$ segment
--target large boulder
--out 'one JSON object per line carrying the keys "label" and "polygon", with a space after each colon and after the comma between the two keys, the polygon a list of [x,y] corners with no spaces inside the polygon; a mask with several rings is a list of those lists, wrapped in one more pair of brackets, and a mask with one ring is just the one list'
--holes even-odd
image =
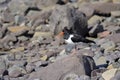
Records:
{"label": "large boulder", "polygon": [[80,55],[78,56],[74,55],[71,55],[67,56],[59,60],[58,60],[55,62],[51,64],[46,67],[39,69],[41,70],[34,73],[32,73],[28,79],[29,80],[39,79],[44,80],[63,80],[66,76],[66,75],[71,73],[72,74],[79,75],[77,76],[83,75],[85,74],[90,75],[91,71],[92,70],[96,67],[95,66],[93,59],[92,61],[92,58],[85,56]]}
{"label": "large boulder", "polygon": [[52,33],[57,34],[62,31],[64,27],[67,27],[69,29],[74,26],[76,26],[74,27],[78,26],[83,30],[79,30],[79,33],[81,31],[85,31],[86,34],[87,30],[86,32],[87,28],[87,20],[83,13],[79,11],[72,6],[68,5],[61,5],[63,6],[57,5],[59,6],[56,6],[51,15],[49,21],[50,19],[50,23],[51,29],[50,27],[51,32],[54,32]]}

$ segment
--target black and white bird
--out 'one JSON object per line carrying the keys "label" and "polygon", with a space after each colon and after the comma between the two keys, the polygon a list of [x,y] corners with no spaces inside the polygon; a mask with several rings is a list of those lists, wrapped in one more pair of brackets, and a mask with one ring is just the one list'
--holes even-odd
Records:
{"label": "black and white bird", "polygon": [[66,26],[63,30],[63,34],[64,32],[63,37],[64,38],[66,43],[71,44],[73,44],[77,42],[92,43],[96,43],[94,41],[86,39],[84,36],[74,33],[73,32],[72,30],[67,29],[67,28]]}

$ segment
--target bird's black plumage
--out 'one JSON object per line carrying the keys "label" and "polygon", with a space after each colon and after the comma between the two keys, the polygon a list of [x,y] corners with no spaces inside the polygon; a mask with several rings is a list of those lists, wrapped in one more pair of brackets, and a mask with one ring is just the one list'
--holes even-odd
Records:
{"label": "bird's black plumage", "polygon": [[86,38],[81,35],[77,34],[72,31],[72,29],[69,30],[69,28],[68,30],[66,26],[63,30],[64,34],[63,38],[66,40],[68,40],[71,34],[72,35],[74,36],[72,37],[71,38],[71,39],[73,43],[78,42],[93,43],[94,43],[94,41],[86,39]]}

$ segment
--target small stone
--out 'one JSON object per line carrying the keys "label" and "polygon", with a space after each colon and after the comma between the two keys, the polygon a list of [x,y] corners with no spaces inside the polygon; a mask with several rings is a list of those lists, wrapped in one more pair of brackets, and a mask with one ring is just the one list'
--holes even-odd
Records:
{"label": "small stone", "polygon": [[110,80],[113,76],[114,78],[115,72],[116,74],[117,69],[112,69],[105,71],[102,75],[102,77],[106,80]]}
{"label": "small stone", "polygon": [[102,21],[104,19],[102,17],[98,16],[94,15],[96,16],[91,17],[88,21],[88,24],[91,25],[92,25],[98,22],[98,21]]}
{"label": "small stone", "polygon": [[5,22],[9,22],[7,23],[11,22],[14,22],[14,16],[7,10],[3,12],[2,17],[2,21]]}
{"label": "small stone", "polygon": [[75,45],[73,44],[67,44],[65,47],[65,51],[67,52],[71,52],[71,50],[75,48]]}
{"label": "small stone", "polygon": [[111,14],[111,16],[116,17],[120,17],[120,11],[112,11]]}
{"label": "small stone", "polygon": [[82,80],[90,80],[90,77],[86,75],[81,75],[79,79]]}
{"label": "small stone", "polygon": [[10,80],[10,78],[7,74],[5,77],[4,75],[4,80]]}
{"label": "small stone", "polygon": [[58,1],[59,0],[55,0],[49,1],[50,0],[42,1],[44,0],[39,0],[37,3],[37,7],[40,9],[45,9],[43,8],[49,7],[55,5]]}
{"label": "small stone", "polygon": [[103,39],[96,39],[95,41],[97,45],[100,45],[104,43],[110,41],[107,39],[101,38]]}
{"label": "small stone", "polygon": [[34,63],[37,68],[41,66],[42,64],[42,62],[40,61],[38,61]]}
{"label": "small stone", "polygon": [[10,53],[10,55],[9,53],[7,57],[9,61],[14,61],[15,59],[15,54]]}
{"label": "small stone", "polygon": [[25,13],[29,7],[29,6],[24,3],[24,0],[19,0],[21,1],[15,0],[14,0],[10,1],[10,3],[8,5],[8,6],[10,10],[13,14],[18,14],[25,15],[27,13]]}
{"label": "small stone", "polygon": [[23,15],[16,15],[15,18],[15,24],[18,25],[19,25],[25,22],[26,19],[25,18]]}
{"label": "small stone", "polygon": [[17,39],[16,36],[9,34],[11,35],[6,35],[1,41],[5,43],[5,42],[8,43],[10,41],[14,42],[18,40]]}
{"label": "small stone", "polygon": [[112,0],[114,4],[115,3],[120,3],[120,0]]}
{"label": "small stone", "polygon": [[9,76],[12,78],[15,78],[23,75],[24,69],[15,65],[11,67],[8,69]]}
{"label": "small stone", "polygon": [[114,42],[115,43],[119,43],[120,41],[120,33],[116,33],[118,34],[114,34],[107,37],[106,38]]}
{"label": "small stone", "polygon": [[25,36],[21,36],[17,38],[19,39],[17,40],[23,41],[27,41],[29,39]]}
{"label": "small stone", "polygon": [[31,73],[35,68],[35,65],[31,63],[30,63],[26,65],[26,69],[27,73]]}
{"label": "small stone", "polygon": [[112,64],[108,66],[107,69],[113,69],[114,68]]}
{"label": "small stone", "polygon": [[65,80],[79,80],[79,79],[78,75],[74,74],[71,73],[71,74],[64,75],[66,76],[62,79]]}
{"label": "small stone", "polygon": [[6,64],[4,60],[0,59],[0,75],[4,75],[3,74],[6,69]]}
{"label": "small stone", "polygon": [[116,46],[114,42],[112,41],[108,41],[108,42],[101,44],[101,48],[105,49],[105,51],[109,51],[114,50]]}
{"label": "small stone", "polygon": [[52,37],[52,33],[50,32],[35,32],[34,36],[32,37],[41,37],[39,36],[44,37]]}
{"label": "small stone", "polygon": [[99,2],[104,2],[105,3],[112,2],[112,0],[99,0]]}
{"label": "small stone", "polygon": [[94,60],[96,65],[96,66],[100,66],[108,64],[106,62],[106,58],[102,56],[100,57],[96,60]]}
{"label": "small stone", "polygon": [[7,0],[0,0],[0,3],[2,3],[6,1]]}
{"label": "small stone", "polygon": [[10,52],[14,53],[19,52],[25,51],[23,50],[26,48],[22,47],[17,47],[19,48],[12,49]]}
{"label": "small stone", "polygon": [[95,37],[96,37],[98,33],[103,32],[103,26],[98,23],[99,24],[97,24],[94,26],[92,28],[89,32],[89,35]]}
{"label": "small stone", "polygon": [[40,60],[45,61],[46,61],[48,57],[46,56],[48,55],[45,55],[41,57]]}
{"label": "small stone", "polygon": [[23,56],[21,55],[23,54],[16,54],[15,57],[16,60],[21,60]]}
{"label": "small stone", "polygon": [[110,31],[105,31],[100,33],[97,34],[97,35],[99,38],[103,38],[108,36],[109,34],[110,36]]}

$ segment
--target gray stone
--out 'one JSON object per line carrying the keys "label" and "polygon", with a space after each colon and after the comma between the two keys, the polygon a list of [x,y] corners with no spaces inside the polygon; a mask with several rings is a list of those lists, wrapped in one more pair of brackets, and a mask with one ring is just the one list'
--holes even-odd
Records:
{"label": "gray stone", "polygon": [[108,42],[101,44],[101,48],[105,49],[105,51],[109,51],[114,50],[116,46],[114,42],[112,41],[108,41]]}
{"label": "gray stone", "polygon": [[3,77],[4,79],[5,80],[10,80],[10,77],[7,75]]}
{"label": "gray stone", "polygon": [[67,79],[74,80],[78,80],[79,79],[78,75],[70,73],[68,74],[66,74],[64,78],[60,80],[69,80]]}
{"label": "gray stone", "polygon": [[0,0],[0,4],[6,1],[7,0]]}
{"label": "gray stone", "polygon": [[99,24],[94,25],[90,31],[89,30],[89,35],[95,37],[97,36],[97,34],[104,31],[103,26],[98,23]]}
{"label": "gray stone", "polygon": [[23,36],[19,36],[18,39],[20,41],[27,41],[29,39],[27,37]]}
{"label": "gray stone", "polygon": [[38,0],[24,0],[24,3],[28,6],[30,6],[30,8],[37,8],[37,4]]}
{"label": "gray stone", "polygon": [[32,63],[30,63],[26,65],[26,69],[27,73],[31,73],[35,68],[35,65]]}
{"label": "gray stone", "polygon": [[30,6],[27,6],[24,2],[24,0],[18,0],[20,1],[16,0],[14,0],[10,1],[10,3],[8,5],[8,6],[10,10],[13,14],[19,14],[24,15],[26,11],[29,7]]}
{"label": "gray stone", "polygon": [[82,80],[90,80],[90,77],[86,75],[81,75],[79,79]]}
{"label": "gray stone", "polygon": [[4,75],[3,74],[6,69],[6,63],[5,62],[1,57],[0,62],[0,75]]}
{"label": "gray stone", "polygon": [[[55,35],[56,34],[60,33],[63,29],[65,27],[67,27],[69,30],[72,26],[76,26],[75,27],[79,25],[80,29],[82,32],[78,31],[84,36],[87,32],[87,20],[85,16],[83,15],[84,14],[78,11],[75,11],[75,9],[73,7],[66,5],[63,6],[56,6],[52,13],[50,17],[50,23],[51,29],[50,27],[51,33],[52,31]],[[78,23],[79,24],[75,24],[75,22],[75,21],[79,21],[77,22],[76,23]]]}
{"label": "gray stone", "polygon": [[16,60],[21,60],[23,56],[22,54],[16,54],[15,57]]}
{"label": "gray stone", "polygon": [[115,43],[119,43],[120,41],[120,33],[116,33],[118,34],[114,34],[107,37],[105,38],[109,39]]}
{"label": "gray stone", "polygon": [[24,69],[15,65],[11,67],[8,69],[9,76],[12,78],[15,78],[20,76],[24,74],[22,72]]}
{"label": "gray stone", "polygon": [[46,0],[38,0],[37,5],[37,6],[39,9],[43,9],[47,7],[53,6],[54,5],[59,1],[57,0],[50,0],[52,1]]}
{"label": "gray stone", "polygon": [[109,79],[112,80],[120,80],[120,71],[118,70],[113,78]]}
{"label": "gray stone", "polygon": [[71,50],[75,48],[75,45],[73,44],[67,44],[65,47],[65,51],[67,52],[71,52]]}
{"label": "gray stone", "polygon": [[7,10],[3,12],[2,15],[2,21],[5,22],[14,22],[14,15],[11,14],[10,11]]}
{"label": "gray stone", "polygon": [[17,25],[21,25],[19,24],[25,23],[25,19],[26,21],[25,16],[21,15],[16,15],[14,19],[15,19],[15,24]]}
{"label": "gray stone", "polygon": [[102,57],[97,58],[99,59],[94,60],[97,67],[98,65],[98,67],[101,66],[101,67],[107,64],[106,62],[106,58],[102,56]]}
{"label": "gray stone", "polygon": [[116,17],[120,17],[120,11],[112,11],[111,14],[111,16]]}
{"label": "gray stone", "polygon": [[[93,66],[94,69],[92,62],[91,62],[89,66],[89,61],[91,61],[91,59],[84,56],[85,57],[80,56],[78,57],[75,55],[71,56],[73,55],[68,55],[70,56],[65,56],[67,57],[63,58],[62,59],[55,62],[51,64],[46,67],[42,68],[38,71],[30,75],[31,76],[27,79],[29,80],[33,80],[37,78],[39,79],[40,78],[44,80],[59,80],[65,77],[65,74],[71,73],[75,74],[79,76],[86,73],[89,73],[90,69],[91,71]],[[84,66],[83,64],[84,62]],[[86,69],[88,70],[85,70]]]}
{"label": "gray stone", "polygon": [[[48,20],[50,15],[51,15],[52,10],[46,10],[44,11],[39,11],[41,12],[35,11],[29,11],[29,13],[27,15],[27,19],[30,21],[27,25],[35,27],[42,25],[40,24],[45,24],[47,20]],[[33,15],[33,13],[34,13],[34,14]],[[48,23],[48,22],[47,21],[47,23]]]}
{"label": "gray stone", "polygon": [[15,54],[9,53],[7,57],[8,60],[13,61],[15,60]]}

